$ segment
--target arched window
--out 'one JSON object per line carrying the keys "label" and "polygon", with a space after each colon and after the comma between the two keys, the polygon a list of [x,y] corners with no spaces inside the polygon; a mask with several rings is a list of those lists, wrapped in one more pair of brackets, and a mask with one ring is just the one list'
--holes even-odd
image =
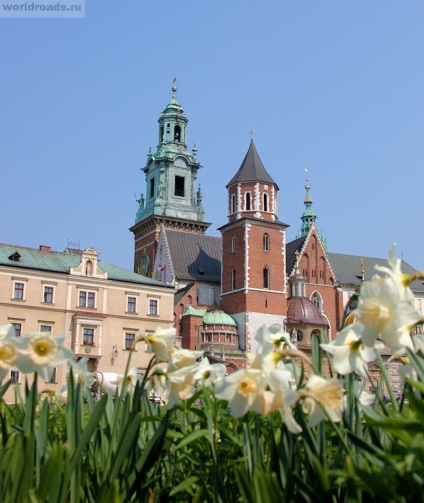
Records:
{"label": "arched window", "polygon": [[236,240],[235,236],[233,236],[231,242],[231,253],[235,253],[236,249]]}
{"label": "arched window", "polygon": [[263,250],[265,251],[269,251],[270,245],[269,236],[266,232],[263,236]]}
{"label": "arched window", "polygon": [[263,288],[269,289],[270,279],[269,269],[266,265],[263,270]]}
{"label": "arched window", "polygon": [[235,213],[236,211],[236,196],[235,194],[231,194],[230,211],[231,213]]}
{"label": "arched window", "polygon": [[249,192],[247,192],[245,197],[246,203],[246,211],[250,211],[251,209],[251,193]]}
{"label": "arched window", "polygon": [[315,291],[312,295],[310,301],[316,306],[319,311],[322,311],[322,299],[319,293]]}
{"label": "arched window", "polygon": [[174,129],[174,142],[180,142],[181,140],[181,129],[179,125],[176,125]]}
{"label": "arched window", "polygon": [[235,290],[236,283],[235,278],[236,272],[234,268],[231,273],[231,289],[234,290]]}
{"label": "arched window", "polygon": [[263,196],[263,210],[266,212],[268,212],[268,194],[264,193]]}

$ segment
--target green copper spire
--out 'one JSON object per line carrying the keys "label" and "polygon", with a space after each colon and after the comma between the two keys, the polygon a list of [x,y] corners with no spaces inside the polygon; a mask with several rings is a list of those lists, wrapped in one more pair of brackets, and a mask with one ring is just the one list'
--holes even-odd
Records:
{"label": "green copper spire", "polygon": [[[305,209],[301,217],[302,222],[301,229],[297,236],[299,238],[308,234],[311,229],[315,224],[316,218],[317,218],[312,209],[312,205],[313,201],[310,194],[310,188],[309,179],[307,174],[305,186],[306,192],[304,203]],[[325,251],[328,251],[327,244],[327,239],[321,232],[320,238]],[[308,173],[308,168],[306,167],[304,172]]]}
{"label": "green copper spire", "polygon": [[188,121],[180,104],[177,99],[177,88],[174,81],[171,100],[162,112],[158,120],[159,126],[158,144],[154,153],[149,150],[146,166],[142,169],[146,177],[146,193],[138,199],[139,205],[135,221],[137,223],[152,215],[159,215],[192,221],[205,222],[205,213],[202,204],[202,193],[196,190],[196,183],[197,173],[201,166],[197,159],[197,148],[195,143],[191,152],[187,150],[186,138]]}
{"label": "green copper spire", "polygon": [[[312,207],[312,203],[313,203],[312,199],[310,195],[310,186],[308,177],[306,177],[306,182],[305,186],[306,192],[304,203],[305,207],[305,211],[303,213],[301,217],[302,222],[301,231],[301,236],[307,235],[315,222],[316,218],[313,212]],[[305,168],[305,171],[308,172],[308,168]]]}

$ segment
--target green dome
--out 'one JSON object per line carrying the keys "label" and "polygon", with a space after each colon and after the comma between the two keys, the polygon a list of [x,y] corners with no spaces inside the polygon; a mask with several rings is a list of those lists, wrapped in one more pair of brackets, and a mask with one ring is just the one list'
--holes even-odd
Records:
{"label": "green dome", "polygon": [[236,326],[236,323],[232,317],[221,310],[212,310],[214,311],[207,312],[205,316],[203,317],[203,321],[204,325],[223,325]]}

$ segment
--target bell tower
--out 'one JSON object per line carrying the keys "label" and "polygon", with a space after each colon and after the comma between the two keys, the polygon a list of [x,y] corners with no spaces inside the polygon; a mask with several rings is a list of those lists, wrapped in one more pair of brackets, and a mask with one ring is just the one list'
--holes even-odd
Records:
{"label": "bell tower", "polygon": [[222,285],[221,304],[225,312],[231,315],[237,322],[241,348],[252,352],[256,350],[254,338],[257,330],[264,324],[283,323],[287,305],[285,260],[285,231],[287,225],[278,220],[277,197],[278,187],[266,170],[259,156],[252,137],[249,148],[240,168],[227,185],[228,195],[228,223],[220,228],[222,235]]}
{"label": "bell tower", "polygon": [[205,213],[202,203],[202,195],[200,186],[196,189],[197,174],[201,166],[197,159],[197,150],[195,142],[193,148],[190,153],[187,148],[187,125],[188,121],[177,99],[177,87],[173,86],[171,100],[162,112],[159,118],[158,144],[154,153],[149,148],[146,165],[142,170],[145,175],[145,191],[137,201],[139,205],[134,224],[130,229],[134,234],[135,241],[134,270],[146,276],[150,276],[155,257],[161,224],[166,228],[187,232],[204,233],[210,224],[205,222]]}

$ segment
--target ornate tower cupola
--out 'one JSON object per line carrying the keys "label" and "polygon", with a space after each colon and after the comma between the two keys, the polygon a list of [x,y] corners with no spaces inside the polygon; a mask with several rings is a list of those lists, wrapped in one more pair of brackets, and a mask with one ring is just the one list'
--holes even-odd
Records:
{"label": "ornate tower cupola", "polygon": [[135,224],[130,230],[135,234],[135,247],[134,270],[147,276],[151,274],[159,238],[159,231],[161,226],[187,232],[204,233],[210,224],[205,222],[205,213],[202,203],[203,196],[200,187],[196,188],[197,173],[201,166],[197,159],[197,150],[195,142],[191,153],[187,148],[187,125],[188,121],[177,99],[177,88],[173,86],[171,100],[162,112],[158,120],[159,126],[158,143],[154,154],[149,148],[146,165],[142,170],[145,175],[145,191],[137,201],[139,205],[136,215]]}
{"label": "ornate tower cupola", "polygon": [[202,204],[202,195],[196,188],[197,173],[201,166],[197,159],[196,143],[190,153],[187,149],[186,138],[188,121],[181,106],[177,100],[176,93],[177,89],[174,85],[171,100],[158,118],[159,126],[158,145],[154,153],[149,150],[146,164],[143,170],[146,177],[146,193],[141,195],[135,221],[136,224],[152,215],[159,215],[200,222],[205,222],[205,214]]}

